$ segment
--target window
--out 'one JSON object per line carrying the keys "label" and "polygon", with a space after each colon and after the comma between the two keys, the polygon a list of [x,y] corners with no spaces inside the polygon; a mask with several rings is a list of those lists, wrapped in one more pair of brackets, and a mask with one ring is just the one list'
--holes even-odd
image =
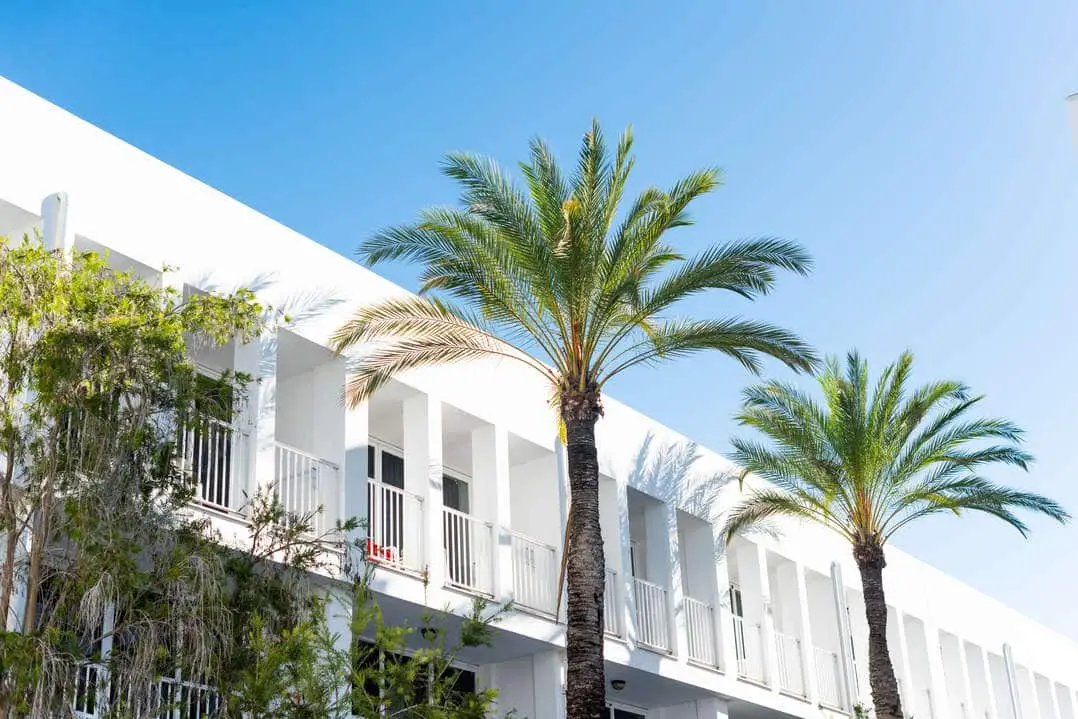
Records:
{"label": "window", "polygon": [[447,507],[465,513],[469,513],[469,488],[467,482],[459,478],[445,474],[443,478],[442,492],[443,496],[443,504]]}
{"label": "window", "polygon": [[[362,691],[357,685],[353,688],[353,713],[366,717],[381,716],[409,716],[408,708],[422,704],[436,703],[442,706],[452,706],[459,703],[463,695],[476,693],[476,675],[472,670],[450,666],[443,676],[447,680],[442,686],[447,692],[442,696],[434,696],[433,687],[427,667],[420,667],[414,671],[412,665],[413,657],[402,654],[382,652],[374,644],[360,639],[357,643],[356,664],[357,684],[362,681]],[[391,677],[405,678],[405,681],[392,681],[392,687],[386,685],[386,680]]]}
{"label": "window", "polygon": [[375,481],[368,486],[368,532],[367,557],[384,561],[395,562],[405,555],[405,497],[402,492],[404,485],[404,459],[374,442],[369,442],[367,456],[368,479]]}
{"label": "window", "polygon": [[606,707],[609,713],[608,719],[646,719],[646,715],[643,710],[639,710],[633,707],[628,707],[621,705],[614,705],[607,703]]}

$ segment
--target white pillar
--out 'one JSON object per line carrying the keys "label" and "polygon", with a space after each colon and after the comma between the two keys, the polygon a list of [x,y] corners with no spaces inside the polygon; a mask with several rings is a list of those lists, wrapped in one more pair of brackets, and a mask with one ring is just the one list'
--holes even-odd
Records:
{"label": "white pillar", "polygon": [[999,709],[997,705],[996,696],[989,653],[985,647],[978,647],[982,658],[984,675],[985,677],[986,703],[990,715],[990,719],[1000,719]]}
{"label": "white pillar", "polygon": [[801,660],[806,696],[812,706],[818,706],[818,688],[814,670],[814,643],[810,617],[805,566],[797,562],[794,566],[796,598],[799,612]]}
{"label": "white pillar", "polygon": [[852,641],[845,585],[842,576],[841,566],[835,561],[831,566],[831,576],[832,592],[839,630],[839,646],[840,668],[842,673],[846,707],[851,710],[856,701],[853,660],[851,653]]}
{"label": "white pillar", "polygon": [[1050,696],[1050,703],[1054,719],[1063,719],[1060,708],[1059,700],[1054,681],[1047,677],[1044,677],[1048,683]]}
{"label": "white pillar", "polygon": [[1025,670],[1029,676],[1031,691],[1032,714],[1035,719],[1043,719],[1042,709],[1040,705],[1039,691],[1038,691],[1035,672],[1030,667]]}
{"label": "white pillar", "polygon": [[535,704],[535,713],[533,719],[563,719],[565,715],[564,666],[561,650],[550,650],[537,653],[532,656],[533,664],[533,681]]}
{"label": "white pillar", "polygon": [[960,636],[955,635],[959,657],[961,676],[961,683],[963,695],[963,701],[967,713],[968,719],[982,719],[976,716],[976,709],[972,687],[972,682],[970,674],[966,652],[966,643]]}
{"label": "white pillar", "polygon": [[250,376],[251,382],[245,387],[239,406],[234,408],[235,414],[232,422],[236,433],[233,445],[233,474],[229,500],[231,509],[238,510],[256,489],[256,470],[258,458],[258,447],[253,438],[257,433],[259,416],[257,380],[261,373],[261,344],[257,339],[242,345],[237,337],[234,342],[233,368],[235,372]]}
{"label": "white pillar", "polygon": [[[676,507],[665,502],[649,508],[646,514],[647,524],[647,566],[651,574],[648,578],[667,589],[667,604],[668,634],[670,638],[669,652],[682,660],[687,661],[688,641],[684,613],[684,594],[679,557]],[[653,564],[653,557],[657,563]]]}
{"label": "white pillar", "polygon": [[342,515],[345,520],[354,519],[358,526],[349,532],[347,538],[348,545],[343,567],[346,574],[354,576],[362,571],[361,565],[365,552],[362,540],[368,533],[368,465],[369,423],[368,403],[345,411],[345,459],[342,467],[341,498]]}
{"label": "white pillar", "polygon": [[66,255],[74,247],[74,234],[68,221],[69,199],[67,193],[59,192],[46,196],[41,202],[42,230],[42,239],[45,247],[50,250],[60,250]]}
{"label": "white pillar", "polygon": [[899,608],[895,606],[896,625],[899,649],[898,659],[904,679],[905,694],[901,698],[905,712],[910,715],[914,710],[916,693],[910,658],[906,628],[905,615]]}
{"label": "white pillar", "polygon": [[422,394],[403,400],[404,478],[405,489],[423,498],[423,525],[424,557],[429,585],[436,587],[443,587],[446,576],[446,565],[443,544],[442,494],[443,472],[442,411],[440,398]]}
{"label": "white pillar", "polygon": [[629,523],[628,484],[616,481],[617,515],[619,519],[619,527],[622,569],[617,578],[616,585],[618,592],[619,608],[621,612],[618,623],[622,637],[631,642],[635,641],[637,634],[637,611],[635,593],[633,584],[630,542],[631,536]]}
{"label": "white pillar", "polygon": [[696,701],[696,719],[729,719],[729,710],[727,700],[716,697],[710,697]]}
{"label": "white pillar", "polygon": [[767,552],[763,545],[755,544],[757,557],[756,564],[759,575],[759,583],[761,595],[763,601],[762,624],[762,635],[763,657],[767,680],[771,688],[776,692],[780,690],[780,685],[776,647],[775,642],[776,638],[772,596],[768,569]]}
{"label": "white pillar", "polygon": [[928,670],[930,682],[933,719],[946,719],[950,714],[947,698],[947,693],[940,641],[940,634],[938,628],[930,621],[926,619],[923,622],[926,649],[928,657]]}
{"label": "white pillar", "polygon": [[473,485],[476,489],[473,494],[476,505],[476,513],[480,518],[493,523],[492,574],[494,594],[499,598],[508,598],[513,592],[512,548],[510,542],[511,514],[509,468],[509,440],[507,430],[501,426],[485,424],[473,431],[471,440]]}
{"label": "white pillar", "polygon": [[[1008,686],[1008,690],[1012,707],[1012,715],[1014,719],[1023,719],[1022,706],[1020,698],[1017,672],[1015,666],[1012,649],[1009,644],[1003,644],[1003,656]],[[1031,719],[1039,719],[1039,717],[1034,717]]]}
{"label": "white pillar", "polygon": [[734,634],[732,601],[730,595],[731,584],[728,565],[731,559],[728,547],[724,544],[722,553],[715,563],[719,594],[719,600],[715,602],[714,615],[720,655],[719,660],[720,668],[730,676],[736,676],[737,670],[737,658]]}
{"label": "white pillar", "polygon": [[252,443],[254,447],[254,457],[252,489],[262,489],[270,487],[275,480],[275,457],[274,444],[276,437],[278,339],[275,328],[257,340],[258,359],[257,382],[250,387],[249,403],[254,409],[254,430],[252,434]]}

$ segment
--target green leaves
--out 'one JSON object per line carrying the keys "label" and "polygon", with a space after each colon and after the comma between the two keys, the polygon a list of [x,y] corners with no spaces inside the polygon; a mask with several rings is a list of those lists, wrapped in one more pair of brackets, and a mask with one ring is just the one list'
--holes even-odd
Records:
{"label": "green leaves", "polygon": [[1025,534],[1029,529],[1013,510],[1038,512],[1063,523],[1070,516],[1051,499],[994,484],[979,474],[985,468],[1003,464],[1027,469],[1034,458],[1020,447],[1022,432],[1015,424],[1003,419],[969,417],[981,400],[959,382],[934,382],[912,390],[908,385],[913,357],[907,352],[883,371],[875,383],[870,382],[867,363],[857,352],[850,352],[843,362],[830,357],[818,379],[822,402],[790,385],[773,381],[746,389],[738,422],[765,435],[768,445],[735,438],[733,460],[753,474],[772,483],[776,489],[755,489],[731,514],[725,528],[729,536],[759,520],[775,516],[792,516],[826,525],[853,542],[883,546],[897,531],[919,518],[941,512],[979,511],[998,517]]}
{"label": "green leaves", "polygon": [[426,209],[416,223],[384,229],[360,245],[359,255],[369,263],[400,259],[421,264],[421,293],[429,302],[392,299],[363,309],[334,338],[338,351],[356,353],[349,393],[353,404],[364,400],[397,373],[424,366],[471,360],[486,356],[505,356],[524,361],[545,376],[555,391],[599,391],[610,378],[632,367],[710,350],[722,351],[757,372],[762,357],[771,356],[800,371],[814,366],[815,354],[798,336],[767,324],[731,319],[688,321],[670,315],[681,301],[705,291],[724,290],[752,300],[771,291],[780,270],[806,274],[812,262],[800,245],[773,238],[728,243],[687,259],[666,243],[667,232],[690,223],[689,206],[721,184],[718,169],[692,172],[665,191],[651,186],[623,209],[624,192],[635,164],[632,130],[625,130],[612,154],[596,121],[581,141],[576,167],[566,173],[542,140],[531,141],[529,159],[520,165],[524,189],[490,159],[459,152],[447,156],[442,171],[461,185],[460,207]]}

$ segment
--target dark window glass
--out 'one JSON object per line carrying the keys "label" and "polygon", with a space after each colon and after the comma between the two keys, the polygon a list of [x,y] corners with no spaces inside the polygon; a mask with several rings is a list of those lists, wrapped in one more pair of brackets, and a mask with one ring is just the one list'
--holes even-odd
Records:
{"label": "dark window glass", "polygon": [[404,489],[404,463],[403,459],[383,450],[381,454],[382,475],[381,480],[383,483],[400,489]]}
{"label": "dark window glass", "polygon": [[468,486],[466,482],[447,475],[443,475],[443,502],[444,506],[466,513],[469,513],[469,507]]}
{"label": "dark window glass", "polygon": [[376,451],[374,447],[368,444],[367,451],[367,475],[369,479],[375,479],[375,461]]}

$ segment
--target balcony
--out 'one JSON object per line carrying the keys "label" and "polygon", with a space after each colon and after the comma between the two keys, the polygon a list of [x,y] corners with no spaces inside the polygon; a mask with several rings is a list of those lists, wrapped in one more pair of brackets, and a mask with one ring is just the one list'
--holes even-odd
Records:
{"label": "balcony", "polygon": [[733,629],[738,677],[761,684],[766,682],[763,635],[762,626],[758,623],[748,623],[744,617],[735,615],[733,619]]}
{"label": "balcony", "polygon": [[781,691],[799,698],[805,697],[807,693],[802,658],[800,638],[777,630],[775,636],[776,655],[779,685]]}
{"label": "balcony", "polygon": [[512,561],[513,585],[513,597],[515,604],[550,616],[557,615],[557,584],[559,572],[559,566],[556,548],[514,531],[509,531]]}
{"label": "balcony", "polygon": [[660,585],[634,576],[633,581],[634,596],[636,605],[636,617],[637,641],[644,647],[668,654],[671,649],[667,590]]}
{"label": "balcony", "polygon": [[622,606],[618,583],[618,574],[616,570],[608,567],[605,574],[604,603],[604,630],[607,635],[615,637],[621,637],[620,618],[620,611]]}
{"label": "balcony", "polygon": [[179,459],[181,471],[190,476],[195,487],[196,501],[205,506],[224,512],[237,511],[241,493],[246,481],[248,435],[227,421],[204,415],[183,430],[179,445]]}
{"label": "balcony", "polygon": [[423,499],[417,495],[375,479],[368,479],[368,518],[366,552],[368,561],[413,573],[421,573],[425,567],[423,555]]}
{"label": "balcony", "polygon": [[713,668],[719,666],[719,660],[714,609],[712,605],[690,597],[685,597],[684,601],[688,640],[688,660]]}
{"label": "balcony", "polygon": [[140,692],[130,692],[124,697],[117,696],[117,687],[102,681],[105,675],[103,666],[92,663],[85,663],[78,667],[72,689],[71,712],[76,719],[102,719],[118,709],[140,716],[167,717],[181,717],[185,719],[207,719],[218,715],[222,708],[220,694],[213,686],[186,680],[179,676],[162,677]]}
{"label": "balcony", "polygon": [[819,703],[823,706],[840,711],[844,709],[842,676],[839,656],[837,652],[819,647],[814,647],[814,660],[816,671],[816,678],[819,695]]}
{"label": "balcony", "polygon": [[321,536],[334,529],[340,517],[341,473],[339,465],[279,442],[274,443],[274,490],[286,513],[299,517],[311,515],[312,529],[316,536]]}
{"label": "balcony", "polygon": [[490,596],[494,595],[493,548],[494,529],[492,524],[450,507],[443,507],[443,544],[445,552],[446,580],[449,586]]}

